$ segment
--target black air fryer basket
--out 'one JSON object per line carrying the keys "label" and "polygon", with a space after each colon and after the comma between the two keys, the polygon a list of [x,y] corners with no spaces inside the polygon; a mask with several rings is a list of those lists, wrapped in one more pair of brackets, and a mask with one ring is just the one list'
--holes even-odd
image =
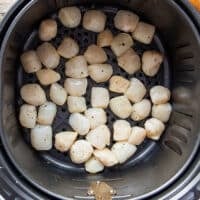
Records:
{"label": "black air fryer basket", "polygon": [[[0,156],[0,181],[2,192],[9,199],[16,197],[27,199],[50,199],[54,198],[65,199],[93,199],[87,196],[87,191],[91,183],[97,181],[102,181],[107,183],[116,190],[117,194],[114,199],[146,199],[154,198],[169,199],[190,194],[189,199],[198,199],[200,192],[200,184],[196,187],[200,178],[200,154],[199,149],[200,135],[200,19],[197,12],[193,10],[186,1],[160,0],[126,0],[122,1],[102,0],[81,0],[34,0],[30,1],[22,0],[17,2],[7,15],[1,25],[0,30],[0,63],[1,75],[0,86],[1,103],[0,107],[1,111],[0,130],[1,137]],[[98,175],[91,175],[85,172],[83,166],[73,165],[67,156],[53,149],[49,152],[38,153],[31,148],[29,142],[29,135],[26,130],[21,128],[18,121],[18,108],[22,102],[19,96],[19,88],[25,83],[36,82],[36,76],[24,73],[19,61],[19,56],[23,51],[36,48],[40,43],[37,34],[37,29],[41,20],[50,17],[57,20],[57,12],[60,7],[75,5],[83,12],[89,9],[101,9],[107,14],[107,25],[114,33],[118,33],[113,24],[113,17],[119,9],[126,9],[134,11],[144,20],[155,25],[157,29],[153,42],[149,47],[136,42],[135,49],[140,56],[145,49],[157,49],[165,54],[165,59],[159,74],[152,78],[147,78],[139,71],[135,76],[140,79],[148,89],[153,85],[158,84],[164,85],[170,88],[172,92],[172,99],[173,111],[161,140],[157,142],[146,140],[134,156],[123,165],[108,169]],[[51,42],[57,47],[64,35],[68,35],[78,40],[82,54],[87,46],[96,41],[96,34],[86,31],[80,26],[78,28],[69,30],[61,26],[58,20],[58,36]],[[69,129],[66,122],[69,116],[66,106],[59,108],[53,129],[57,132]],[[113,65],[114,73],[131,78],[117,67],[116,59],[110,50],[106,49],[109,58],[108,63]],[[108,124],[110,127],[115,119],[108,109]],[[60,73],[64,74],[64,61],[63,59],[57,69]],[[89,81],[89,90],[96,83]],[[188,193],[195,186],[196,192]],[[64,81],[63,75],[60,84]],[[90,98],[88,93],[86,100]],[[88,107],[91,102],[87,101]],[[101,85],[108,87],[105,83]],[[142,125],[142,122],[136,125]]]}

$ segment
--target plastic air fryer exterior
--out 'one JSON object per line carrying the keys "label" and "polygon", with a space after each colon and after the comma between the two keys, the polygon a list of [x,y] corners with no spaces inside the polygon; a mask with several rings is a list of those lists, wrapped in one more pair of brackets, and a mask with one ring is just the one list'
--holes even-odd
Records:
{"label": "plastic air fryer exterior", "polygon": [[[54,187],[58,189],[58,184],[53,185],[58,181],[59,184],[59,177],[55,175],[52,179],[46,180],[50,182],[49,187],[49,191],[45,190],[41,191],[41,186],[36,184],[32,185],[25,177],[27,176],[27,171],[20,170],[20,174],[16,168],[16,164],[14,160],[10,161],[10,157],[6,156],[9,150],[4,148],[2,144],[0,147],[1,154],[0,155],[0,175],[0,185],[4,185],[2,194],[5,195],[6,199],[11,199],[15,198],[22,199],[52,199],[52,195],[56,195],[50,192],[51,187]],[[181,197],[189,194],[190,196],[184,198],[189,199],[191,196],[193,199],[198,198],[199,191],[198,176],[199,178],[200,165],[199,160],[200,156],[197,152],[199,144],[194,147],[196,148],[191,155],[190,164],[189,161],[187,166],[182,168],[182,173],[181,177],[176,174],[176,180],[169,182],[172,184],[167,188],[163,188],[148,194],[148,199],[153,198],[169,199],[173,196],[178,195]],[[179,89],[179,81],[181,81],[182,85],[189,85],[188,82],[195,74],[191,69],[191,73],[183,72],[183,74],[179,73],[176,70],[173,74],[173,87],[176,87],[174,97],[176,101],[181,102],[187,102],[190,96],[190,92],[184,88]],[[13,20],[15,16],[27,3],[31,4],[35,1],[19,1],[13,8],[7,16],[1,25],[0,29],[0,40],[6,37],[5,34],[7,32],[9,25]],[[14,79],[14,73],[8,70],[3,76],[3,80],[6,82],[3,86],[1,82],[1,87],[7,86],[7,94],[5,98],[10,99],[9,95],[13,96],[12,95],[12,91],[14,86],[12,79]],[[11,111],[9,116],[10,118],[3,119],[3,125],[10,123],[13,127],[9,128],[14,128],[18,127],[18,123],[13,123],[13,111],[9,110],[14,108],[9,104],[5,104],[6,107],[8,105],[8,111]],[[196,95],[193,106],[196,108],[197,116],[200,112],[197,104],[199,100],[198,87],[191,86],[191,91]],[[119,196],[113,199],[142,199],[144,196],[133,197],[129,194],[134,195],[131,190],[126,189],[127,196],[120,195],[120,189],[119,192]],[[48,5],[51,8],[55,2],[51,4],[50,1],[43,1],[47,4],[39,6],[35,9],[37,13],[43,12],[48,9]],[[83,199],[81,195],[85,194],[86,190],[82,191],[77,189],[76,198],[79,199]],[[45,173],[48,166],[48,171],[53,169],[49,163],[45,162],[43,164],[44,168],[43,169]],[[188,6],[186,9],[187,3],[180,3],[190,16],[192,12]],[[37,169],[37,163],[32,162],[29,167],[33,170],[32,176],[34,176],[34,170]],[[111,180],[110,184],[114,186],[121,185],[120,180],[118,180],[113,183]],[[136,177],[130,177],[129,179],[125,180],[124,184],[131,184],[131,179],[134,179]],[[73,196],[69,197],[62,195],[64,196],[56,196],[63,199],[73,199]],[[169,56],[173,58],[171,62],[178,62],[177,57],[174,57],[174,54]],[[199,21],[194,19],[198,16],[192,15],[192,19],[193,19],[196,25],[198,25]],[[198,58],[194,56],[196,60],[194,60],[196,65],[200,63]],[[70,178],[68,182],[65,189],[67,190],[71,183]],[[157,171],[158,175],[159,176],[165,172],[161,170],[163,169]],[[11,58],[15,52],[11,48],[10,54]],[[187,120],[181,122],[187,126],[189,125]],[[15,148],[15,142],[20,142],[12,139],[14,150]],[[191,113],[186,108],[185,112],[190,114],[186,117],[190,117]],[[183,99],[179,92],[181,91],[182,95],[185,90],[185,95]],[[200,52],[196,44],[196,49],[192,49],[196,52]],[[156,2],[158,2],[158,6],[162,6],[161,0]],[[3,107],[1,105],[1,112],[5,112]],[[69,3],[80,3],[80,1],[76,1],[72,2]],[[74,176],[75,178],[79,175],[75,172]],[[196,122],[198,123],[200,117],[197,117]],[[139,6],[141,0],[137,1]],[[179,152],[179,147],[177,150],[175,146],[175,150]],[[124,6],[129,2],[125,1]],[[29,20],[27,15],[26,21],[30,21]],[[2,141],[5,147],[5,141],[6,140]],[[23,31],[28,31],[25,27]],[[181,117],[181,113],[179,113],[178,117]],[[156,180],[152,180],[153,185]],[[195,73],[199,74],[198,69]],[[169,47],[171,45],[167,44],[165,45]],[[192,185],[196,185],[194,189]],[[171,15],[176,14],[172,12]],[[56,1],[58,3],[62,1]],[[3,48],[6,46],[0,46]],[[9,77],[5,77],[8,75],[9,73]],[[23,152],[26,157],[25,151],[24,152]],[[38,16],[35,18],[40,18]],[[20,35],[19,38],[14,39],[20,39]],[[175,107],[178,109],[180,107]],[[191,54],[188,56],[191,57]],[[83,1],[83,3],[87,1]],[[21,29],[23,26],[23,22]],[[5,148],[9,148],[8,146]],[[113,175],[112,173],[110,177]],[[166,52],[170,53],[169,51]]]}

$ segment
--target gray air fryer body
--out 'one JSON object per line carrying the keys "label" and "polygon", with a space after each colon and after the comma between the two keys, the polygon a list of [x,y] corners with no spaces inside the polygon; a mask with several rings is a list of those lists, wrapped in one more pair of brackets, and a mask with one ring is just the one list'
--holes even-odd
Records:
{"label": "gray air fryer body", "polygon": [[[6,17],[1,26],[1,44],[0,55],[1,77],[0,83],[1,107],[1,122],[0,129],[3,155],[0,160],[9,174],[16,182],[16,186],[34,199],[57,197],[63,199],[92,199],[86,195],[88,188],[93,181],[105,181],[116,190],[117,194],[113,199],[141,199],[154,197],[169,199],[187,185],[192,179],[198,181],[193,177],[197,176],[199,169],[200,116],[200,35],[198,31],[198,24],[192,16],[191,19],[185,10],[185,4],[170,0],[127,0],[121,1],[103,0],[89,1],[45,0],[36,0],[28,1],[24,0],[17,3]],[[107,14],[109,27],[115,31],[112,25],[112,18],[118,9],[125,9],[132,10],[143,19],[157,26],[157,31],[152,48],[156,48],[165,53],[166,58],[159,76],[148,80],[143,80],[147,86],[154,84],[162,84],[171,87],[173,111],[165,132],[160,141],[156,142],[145,141],[134,158],[130,160],[124,165],[109,169],[97,175],[90,175],[85,173],[82,166],[73,165],[67,158],[54,150],[50,152],[40,153],[36,152],[30,147],[28,133],[20,127],[17,119],[19,102],[18,92],[23,82],[35,82],[35,76],[24,75],[19,60],[19,56],[24,50],[34,48],[38,45],[37,28],[41,20],[47,17],[57,18],[55,14],[59,8],[72,5],[80,6],[82,11],[93,8],[101,9]],[[63,34],[70,34],[77,39],[83,51],[85,46],[93,42],[96,36],[94,34],[85,32],[80,27],[72,31],[60,29],[57,40],[53,41],[56,46]],[[59,110],[59,117],[53,130],[60,131],[65,128],[63,124],[68,117],[67,112],[64,107]],[[109,60],[115,67],[116,63],[110,54]],[[136,76],[143,79],[139,72]],[[61,65],[59,69],[61,73],[63,69]],[[112,124],[112,117],[108,121]],[[140,45],[141,50],[146,48]]]}

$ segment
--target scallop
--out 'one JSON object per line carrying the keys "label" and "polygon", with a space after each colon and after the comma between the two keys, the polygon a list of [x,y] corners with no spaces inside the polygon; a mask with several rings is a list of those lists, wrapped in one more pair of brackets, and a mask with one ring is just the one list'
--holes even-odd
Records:
{"label": "scallop", "polygon": [[105,108],[103,109],[107,108],[107,107],[109,103],[109,93],[107,89],[102,87],[92,87],[91,94],[91,103],[92,107],[97,108]]}
{"label": "scallop", "polygon": [[85,58],[89,64],[99,64],[103,63],[107,61],[107,56],[104,50],[102,50],[104,49],[96,45],[93,44],[89,46],[88,47],[85,52],[84,55]]}
{"label": "scallop", "polygon": [[55,104],[51,102],[48,101],[46,102],[42,105],[39,107],[37,121],[39,124],[46,125],[50,125],[52,124],[55,117],[56,116],[57,108]]}
{"label": "scallop", "polygon": [[57,67],[60,61],[60,57],[55,48],[53,45],[47,42],[46,42],[42,44],[37,48],[37,54],[40,60],[45,67],[53,69]]}
{"label": "scallop", "polygon": [[120,93],[125,93],[127,90],[130,84],[130,81],[126,79],[121,76],[115,75],[116,76],[112,76],[109,81],[109,90],[113,92]]}
{"label": "scallop", "polygon": [[65,7],[60,9],[58,15],[58,17],[61,22],[65,27],[70,28],[74,28],[78,26],[80,24],[81,20],[81,12],[79,8],[74,6],[70,7]]}
{"label": "scallop", "polygon": [[19,120],[21,125],[26,128],[34,128],[36,123],[37,113],[36,107],[32,105],[24,104],[20,107],[19,118]]}
{"label": "scallop", "polygon": [[141,66],[141,61],[139,55],[131,48],[129,49],[120,56],[117,58],[118,64],[123,70],[129,74],[131,74],[131,75],[135,73],[140,70]]}
{"label": "scallop", "polygon": [[106,22],[106,16],[102,11],[96,10],[88,10],[90,11],[86,11],[83,17],[83,27],[87,30],[95,32],[100,32],[104,30]]}
{"label": "scallop", "polygon": [[140,121],[146,118],[150,115],[151,109],[151,102],[147,99],[143,99],[142,101],[138,102],[133,105],[133,109],[132,111],[131,118],[135,121]]}
{"label": "scallop", "polygon": [[20,58],[23,68],[24,69],[26,73],[33,73],[41,69],[42,67],[42,65],[35,51],[31,50],[29,51],[27,51],[22,54]]}
{"label": "scallop", "polygon": [[51,149],[52,147],[52,130],[51,126],[47,125],[36,125],[31,131],[30,135],[31,143],[32,147],[39,151],[46,151]]}
{"label": "scallop", "polygon": [[131,127],[129,122],[125,120],[116,120],[113,125],[113,139],[116,141],[123,141],[128,140],[129,137],[131,133]]}
{"label": "scallop", "polygon": [[87,79],[86,78],[78,79],[71,78],[67,78],[64,83],[64,86],[68,94],[72,96],[81,96],[85,94],[86,92],[87,87],[88,83]]}
{"label": "scallop", "polygon": [[111,110],[114,114],[120,118],[125,119],[129,117],[132,111],[132,107],[131,104],[126,96],[117,96],[119,97],[115,97],[111,99],[109,105]]}
{"label": "scallop", "polygon": [[91,157],[85,164],[85,170],[90,173],[94,174],[100,172],[104,170],[104,165],[98,160],[94,157]]}
{"label": "scallop", "polygon": [[152,110],[152,117],[156,118],[162,121],[163,122],[167,122],[169,120],[171,112],[172,112],[172,107],[170,103],[166,103],[166,104],[153,105]]}
{"label": "scallop", "polygon": [[129,34],[125,33],[119,33],[118,35],[114,37],[111,44],[111,48],[114,53],[116,56],[120,56],[124,53],[131,47],[132,47],[134,43],[133,44],[133,40],[132,38]]}
{"label": "scallop", "polygon": [[108,29],[107,29],[103,31],[98,34],[97,39],[97,45],[100,47],[106,47],[110,46],[113,39],[113,35],[111,31]]}
{"label": "scallop", "polygon": [[59,84],[57,83],[55,83],[51,85],[50,90],[50,99],[56,104],[61,106],[62,105],[66,102],[67,98],[67,93],[65,89]]}
{"label": "scallop", "polygon": [[38,33],[39,35],[40,40],[45,41],[49,41],[56,37],[57,33],[57,24],[55,20],[51,19],[46,19],[42,21],[39,27]]}
{"label": "scallop", "polygon": [[97,127],[89,132],[86,137],[86,140],[92,144],[92,146],[93,146],[98,149],[103,149],[108,145],[110,144],[110,138],[111,134],[109,128],[105,125],[101,125]]}
{"label": "scallop", "polygon": [[84,56],[77,56],[73,58],[72,58],[68,61],[65,63],[65,72],[66,76],[68,76],[72,78],[84,78],[88,76],[88,72],[87,63]]}
{"label": "scallop", "polygon": [[164,123],[161,121],[155,118],[151,118],[147,120],[144,125],[147,135],[147,137],[153,140],[159,140],[160,138],[160,137],[164,131],[165,127]]}
{"label": "scallop", "polygon": [[99,83],[108,81],[111,76],[112,76],[113,70],[111,65],[109,64],[92,64],[94,65],[89,65],[88,68],[89,74],[92,80],[93,79],[95,82]]}
{"label": "scallop", "polygon": [[72,113],[78,113],[76,112],[80,113],[83,112],[87,109],[86,104],[85,98],[84,97],[68,96],[67,103],[69,112]]}
{"label": "scallop", "polygon": [[29,104],[37,106],[44,104],[46,101],[46,96],[44,91],[39,84],[27,84],[23,86],[22,87],[20,91],[21,96],[24,101]]}
{"label": "scallop", "polygon": [[71,146],[70,153],[70,157],[72,161],[73,162],[77,164],[80,164],[86,162],[91,156],[93,152],[93,149],[91,144],[85,140],[78,140]]}
{"label": "scallop", "polygon": [[118,142],[113,145],[111,150],[115,155],[119,163],[121,164],[125,162],[132,156],[133,156],[137,149],[137,147],[136,146],[131,144],[127,142]]}
{"label": "scallop", "polygon": [[56,133],[55,138],[55,143],[54,145],[57,150],[61,152],[66,152],[70,149],[72,145],[75,141],[78,135],[78,133],[77,132],[69,131],[66,131],[62,132]]}
{"label": "scallop", "polygon": [[135,29],[139,21],[139,17],[135,14],[132,12],[125,10],[119,10],[114,18],[114,24],[116,28],[124,32],[133,32]]}
{"label": "scallop", "polygon": [[60,45],[58,47],[57,51],[59,55],[67,59],[71,58],[75,56],[79,53],[79,47],[76,41],[73,39],[69,37],[65,37],[62,41]]}
{"label": "scallop", "polygon": [[130,83],[130,85],[128,89],[125,94],[126,94],[126,95],[131,102],[136,103],[141,101],[144,97],[147,91],[144,85],[140,80],[135,78],[131,78]]}
{"label": "scallop", "polygon": [[152,77],[156,75],[158,72],[160,68],[161,64],[163,61],[164,57],[161,53],[154,50],[150,51],[145,51],[142,56],[142,69],[145,75]]}
{"label": "scallop", "polygon": [[74,113],[70,115],[69,120],[69,124],[72,128],[74,130],[80,135],[85,135],[89,132],[90,126],[90,122],[88,118],[83,115],[79,113]]}
{"label": "scallop", "polygon": [[93,155],[94,153],[95,158],[99,160],[104,166],[109,167],[116,165],[118,162],[118,161],[115,155],[112,151],[107,148],[106,148],[102,150],[94,150]]}
{"label": "scallop", "polygon": [[134,126],[132,129],[130,136],[128,139],[128,142],[134,145],[139,145],[145,140],[146,136],[146,130],[143,128],[142,127]]}
{"label": "scallop", "polygon": [[38,70],[36,73],[36,75],[39,81],[42,85],[49,85],[56,82],[60,80],[61,77],[60,74],[55,71],[51,69],[40,69],[42,70]]}
{"label": "scallop", "polygon": [[170,99],[171,94],[169,89],[163,86],[158,85],[153,87],[150,90],[150,96],[153,103],[154,104],[163,104],[167,103]]}
{"label": "scallop", "polygon": [[143,22],[139,22],[136,27],[132,34],[133,38],[138,41],[145,44],[150,44],[152,42],[155,31],[155,26]]}
{"label": "scallop", "polygon": [[102,108],[90,108],[85,111],[85,116],[89,119],[90,123],[90,128],[93,129],[97,127],[106,123],[107,122],[107,118],[106,113]]}

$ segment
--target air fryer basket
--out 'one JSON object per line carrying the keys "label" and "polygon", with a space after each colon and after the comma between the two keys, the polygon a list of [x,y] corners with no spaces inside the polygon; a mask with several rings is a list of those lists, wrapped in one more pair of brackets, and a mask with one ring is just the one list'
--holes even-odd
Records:
{"label": "air fryer basket", "polygon": [[[33,0],[26,5],[19,13],[14,20],[8,30],[3,42],[1,50],[1,106],[1,137],[5,148],[11,160],[23,176],[40,189],[57,197],[64,198],[76,198],[83,199],[86,195],[88,187],[92,181],[101,180],[107,182],[117,190],[117,197],[126,199],[136,197],[141,198],[146,197],[159,191],[174,181],[188,166],[199,146],[199,114],[200,108],[198,104],[200,99],[199,92],[200,59],[199,55],[200,49],[200,40],[197,32],[193,24],[190,20],[174,1],[164,0],[145,0],[107,1],[101,0],[95,1],[77,1],[45,0],[41,1]],[[17,118],[17,108],[21,101],[18,95],[18,90],[22,83],[35,81],[35,77],[24,74],[19,62],[19,55],[25,49],[35,48],[38,44],[37,34],[36,30],[40,21],[45,18],[50,16],[56,18],[56,12],[60,7],[74,5],[80,6],[82,11],[93,8],[101,9],[106,12],[108,19],[108,25],[113,31],[117,31],[113,28],[112,18],[118,9],[127,9],[132,10],[140,15],[142,19],[148,21],[157,27],[157,33],[154,39],[152,46],[147,47],[138,43],[135,45],[136,50],[154,49],[158,49],[166,54],[166,58],[161,70],[155,78],[144,79],[141,73],[137,73],[135,76],[144,81],[145,85],[149,87],[155,84],[160,84],[171,87],[173,95],[172,101],[173,107],[173,112],[164,135],[159,142],[146,141],[135,156],[124,165],[114,168],[106,170],[102,173],[97,175],[89,175],[83,171],[81,166],[74,165],[64,156],[53,150],[49,153],[38,153],[33,150],[28,143],[28,133],[20,128]],[[57,46],[64,34],[68,34],[77,39],[83,53],[87,45],[95,41],[96,34],[90,32],[84,31],[80,27],[72,31],[65,29],[59,29],[58,38],[52,42]],[[65,126],[68,116],[65,106],[59,110],[54,129],[56,132],[69,127]],[[114,57],[108,49],[109,61],[116,69],[116,63]],[[57,70],[63,73],[63,61]],[[112,125],[113,116],[109,115],[109,125]],[[125,75],[119,70],[115,70],[115,74]],[[95,83],[90,82],[90,87]],[[24,140],[24,135],[27,140]]]}

